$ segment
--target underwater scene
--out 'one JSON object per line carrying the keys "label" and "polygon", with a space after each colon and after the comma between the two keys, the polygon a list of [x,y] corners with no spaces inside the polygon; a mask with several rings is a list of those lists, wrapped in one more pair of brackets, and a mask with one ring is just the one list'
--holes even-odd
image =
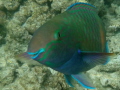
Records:
{"label": "underwater scene", "polygon": [[120,90],[120,0],[0,0],[0,90]]}

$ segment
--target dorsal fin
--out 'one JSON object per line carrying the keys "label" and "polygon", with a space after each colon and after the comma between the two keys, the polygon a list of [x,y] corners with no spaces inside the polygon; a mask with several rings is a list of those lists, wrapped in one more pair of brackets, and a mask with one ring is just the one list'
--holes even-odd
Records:
{"label": "dorsal fin", "polygon": [[66,10],[68,10],[77,5],[86,5],[90,6],[94,8],[96,8],[96,7],[88,3],[80,2],[76,2],[78,3],[75,3],[69,6]]}

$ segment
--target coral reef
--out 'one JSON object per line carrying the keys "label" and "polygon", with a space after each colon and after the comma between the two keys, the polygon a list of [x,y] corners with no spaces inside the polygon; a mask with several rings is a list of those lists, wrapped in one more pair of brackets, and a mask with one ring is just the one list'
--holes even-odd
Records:
{"label": "coral reef", "polygon": [[99,16],[101,17],[105,25],[107,33],[107,38],[109,46],[110,52],[114,52],[116,54],[107,65],[102,66],[98,66],[88,72],[93,81],[94,85],[98,88],[95,90],[119,90],[120,88],[120,83],[119,85],[120,79],[120,47],[120,15],[120,1],[118,0],[0,0],[0,90],[87,90],[77,84],[76,83],[76,88],[73,88],[67,85],[62,74],[40,64],[38,65],[29,65],[28,63],[24,63],[16,60],[14,56],[22,52],[26,51],[28,43],[32,36],[35,30],[37,29],[47,21],[49,20],[56,15],[57,15],[65,11],[68,6],[73,3],[78,2],[88,2],[96,6],[97,7]]}

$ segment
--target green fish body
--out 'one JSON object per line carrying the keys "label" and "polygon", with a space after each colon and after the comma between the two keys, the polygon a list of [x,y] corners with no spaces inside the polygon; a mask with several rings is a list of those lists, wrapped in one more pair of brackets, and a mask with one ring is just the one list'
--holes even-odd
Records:
{"label": "green fish body", "polygon": [[90,89],[94,89],[94,87],[91,82],[87,75],[82,72],[84,72],[100,64],[106,64],[109,60],[109,56],[113,55],[113,53],[108,53],[108,47],[106,41],[106,34],[104,26],[102,22],[97,13],[96,9],[93,5],[86,3],[76,3],[68,7],[66,11],[56,16],[52,19],[47,22],[38,29],[35,32],[29,44],[27,52],[23,53],[25,54],[29,57],[39,62],[40,63],[52,68],[53,69],[60,72],[64,74],[67,82],[70,86],[74,86],[73,84],[73,80],[77,81],[80,84],[84,87]]}

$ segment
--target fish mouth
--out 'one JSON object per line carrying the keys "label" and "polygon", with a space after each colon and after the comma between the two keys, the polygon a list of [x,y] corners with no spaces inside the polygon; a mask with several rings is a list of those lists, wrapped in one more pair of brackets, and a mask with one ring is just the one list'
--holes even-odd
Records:
{"label": "fish mouth", "polygon": [[38,51],[34,52],[27,52],[27,54],[31,56],[32,59],[36,60],[39,55],[44,52],[45,52],[45,49],[43,48],[39,49]]}

